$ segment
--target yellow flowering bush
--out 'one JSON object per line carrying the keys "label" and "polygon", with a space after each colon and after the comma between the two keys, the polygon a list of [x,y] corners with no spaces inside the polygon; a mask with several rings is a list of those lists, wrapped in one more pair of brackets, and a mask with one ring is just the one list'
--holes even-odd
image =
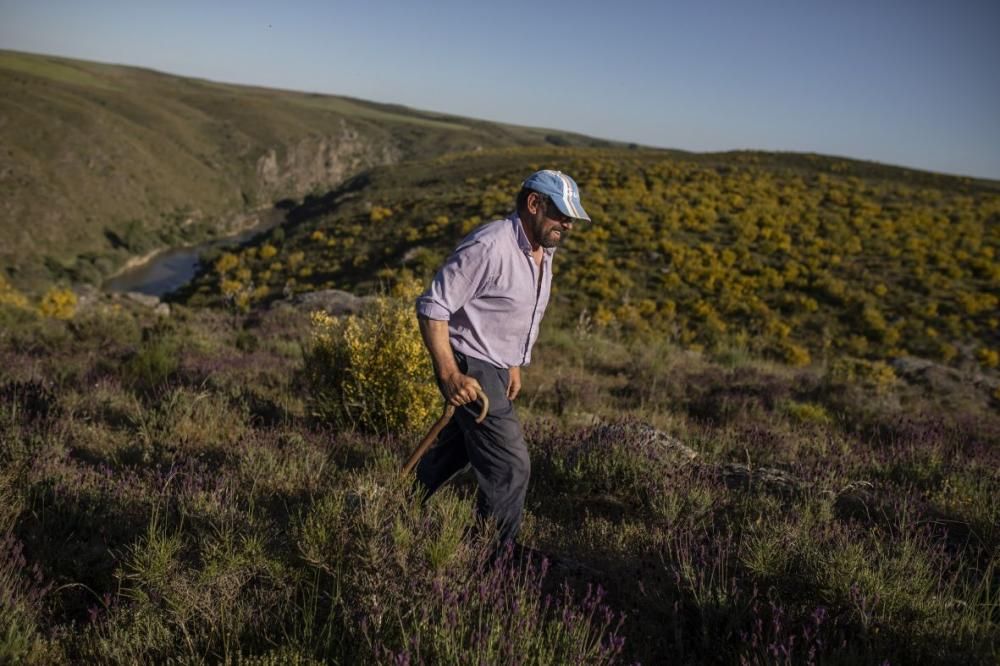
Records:
{"label": "yellow flowering bush", "polygon": [[243,289],[243,285],[239,280],[223,279],[220,284],[220,291],[227,296],[232,296]]}
{"label": "yellow flowering bush", "polygon": [[829,377],[835,381],[846,383],[858,383],[879,393],[885,393],[896,384],[897,378],[893,368],[885,362],[879,361],[872,362],[857,358],[843,357],[835,361],[828,370]]}
{"label": "yellow flowering bush", "polygon": [[443,402],[435,382],[429,357],[423,345],[413,307],[413,301],[420,288],[412,283],[397,288],[392,294],[378,296],[361,315],[335,318],[321,311],[313,313],[311,345],[306,354],[305,371],[313,412],[319,418],[337,425],[378,433],[404,433],[422,430],[440,412]]}
{"label": "yellow flowering bush", "polygon": [[[1000,213],[1000,194],[992,187],[945,177],[926,177],[819,158],[792,169],[780,159],[733,155],[724,166],[647,153],[564,150],[558,160],[578,181],[595,224],[577,225],[553,263],[555,278],[552,308],[568,321],[587,311],[594,326],[625,335],[668,337],[681,344],[722,350],[743,338],[749,351],[797,365],[849,356],[877,360],[909,355],[956,363],[964,358],[959,349],[996,348],[992,335],[1000,326],[996,285],[1000,277],[1000,237],[993,222]],[[496,152],[449,161],[446,171],[373,181],[363,194],[305,224],[257,241],[257,255],[241,249],[238,266],[204,277],[215,300],[225,299],[220,277],[250,282],[236,273],[241,266],[252,270],[254,279],[280,291],[285,280],[294,276],[306,291],[331,281],[348,289],[391,278],[387,271],[407,269],[426,281],[461,237],[483,222],[508,214],[524,170],[549,164],[552,156],[525,149],[525,153]],[[466,174],[478,185],[465,185]]]}
{"label": "yellow flowering bush", "polygon": [[4,275],[0,272],[0,305],[9,305],[20,308],[25,309],[29,307],[28,299],[11,285],[6,279]]}
{"label": "yellow flowering bush", "polygon": [[977,351],[977,358],[983,366],[990,368],[996,368],[1000,363],[1000,354],[995,350],[983,347]]}
{"label": "yellow flowering bush", "polygon": [[251,294],[252,300],[256,301],[260,301],[266,299],[270,294],[270,289],[265,283],[256,287]]}
{"label": "yellow flowering bush", "polygon": [[788,364],[797,367],[808,366],[811,362],[811,356],[808,349],[800,345],[790,342],[785,341],[780,344],[781,355],[784,361]]}
{"label": "yellow flowering bush", "polygon": [[215,271],[222,276],[239,265],[239,258],[235,254],[228,252],[224,252],[216,261],[214,265]]}
{"label": "yellow flowering bush", "polygon": [[53,287],[49,289],[43,297],[39,305],[39,311],[42,315],[59,319],[71,319],[75,314],[77,303],[77,298],[72,290]]}
{"label": "yellow flowering bush", "polygon": [[371,222],[378,222],[391,216],[393,211],[389,208],[376,205],[372,207],[369,215]]}
{"label": "yellow flowering bush", "polygon": [[825,425],[831,423],[832,419],[826,409],[821,405],[810,403],[803,403],[791,401],[783,405],[785,412],[795,420],[802,423],[811,423]]}

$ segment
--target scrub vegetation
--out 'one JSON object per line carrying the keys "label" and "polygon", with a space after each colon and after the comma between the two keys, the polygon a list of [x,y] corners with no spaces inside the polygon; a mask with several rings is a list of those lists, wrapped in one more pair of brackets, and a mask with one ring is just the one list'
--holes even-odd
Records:
{"label": "scrub vegetation", "polygon": [[[817,156],[744,153],[699,156],[647,150],[522,147],[487,149],[369,170],[290,209],[288,223],[238,248],[206,256],[200,278],[170,299],[169,315],[124,298],[54,287],[32,291],[0,275],[0,663],[689,664],[993,664],[1000,658],[1000,311],[1000,185]],[[518,401],[533,462],[522,547],[490,562],[489,527],[474,524],[474,480],[464,475],[422,507],[399,468],[440,405],[412,316],[412,299],[460,237],[481,223],[507,214],[522,177],[539,167],[560,168],[576,177],[595,224],[575,227],[556,256],[553,299]],[[331,287],[370,297],[351,318],[315,314],[298,296]],[[57,83],[94,88],[100,71],[61,65],[41,72]],[[2,56],[19,77],[39,76],[37,62]],[[423,117],[416,127],[455,131],[456,119]],[[302,96],[303,108],[354,101]],[[399,110],[368,105],[379,118]]]}
{"label": "scrub vegetation", "polygon": [[254,225],[258,215],[280,200],[322,194],[364,168],[450,152],[509,145],[597,145],[610,143],[570,133],[512,126],[329,95],[234,85],[174,76],[144,69],[0,50],[0,120],[0,267],[18,288],[40,293],[54,281],[98,284],[131,260],[163,248],[201,243]]}
{"label": "scrub vegetation", "polygon": [[521,179],[537,167],[560,168],[576,177],[595,224],[576,225],[556,257],[553,313],[562,326],[583,320],[598,329],[630,337],[668,341],[685,348],[712,350],[735,346],[797,367],[847,357],[879,361],[914,355],[956,366],[996,368],[1000,342],[1000,185],[820,157],[753,154],[682,157],[647,151],[518,148],[440,158],[376,171],[350,181],[343,188],[293,211],[291,226],[217,258],[209,271],[181,296],[199,305],[236,297],[244,309],[298,292],[327,288],[367,291],[402,280],[428,281],[457,240],[479,224],[509,214]]}
{"label": "scrub vegetation", "polygon": [[363,316],[333,317],[323,311],[313,312],[310,343],[305,350],[304,376],[314,416],[339,428],[372,432],[391,432],[411,435],[428,427],[432,419],[440,414],[440,393],[433,381],[425,381],[432,376],[431,362],[418,329],[414,324],[413,300],[423,289],[416,283],[396,285],[393,295],[382,294],[376,297]]}
{"label": "scrub vegetation", "polygon": [[[465,476],[422,508],[397,470],[417,438],[403,433],[331,425],[317,416],[304,364],[313,345],[309,314],[283,303],[245,315],[176,306],[169,320],[110,301],[63,321],[12,305],[2,306],[0,409],[0,594],[5,631],[0,639],[3,660],[29,663],[510,663],[993,663],[998,657],[1000,513],[1000,417],[967,385],[955,383],[948,397],[920,383],[851,375],[834,366],[787,367],[737,352],[695,353],[664,342],[639,345],[609,330],[547,326],[520,400],[534,464],[523,541],[538,554],[513,553],[491,569],[481,534],[474,529],[473,481]],[[417,374],[400,391],[432,384],[431,376]]]}

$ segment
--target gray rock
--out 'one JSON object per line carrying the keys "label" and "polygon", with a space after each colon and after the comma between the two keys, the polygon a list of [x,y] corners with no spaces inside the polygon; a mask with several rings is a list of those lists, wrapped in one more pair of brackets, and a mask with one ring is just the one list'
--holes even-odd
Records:
{"label": "gray rock", "polygon": [[[897,375],[912,383],[918,383],[926,386],[937,393],[950,396],[956,396],[971,388],[991,392],[1000,387],[1000,380],[994,375],[986,374],[976,369],[967,368],[963,370],[929,360],[915,357],[901,357],[893,360],[891,364]],[[968,351],[967,356],[972,357],[972,352]]]}
{"label": "gray rock", "polygon": [[76,311],[81,312],[89,310],[93,308],[102,302],[103,296],[99,289],[90,285],[80,285],[73,288],[77,299]]}
{"label": "gray rock", "polygon": [[873,483],[866,481],[856,481],[848,484],[837,493],[834,503],[834,509],[838,517],[845,519],[851,518],[871,521],[873,512],[876,508],[876,504]]}
{"label": "gray rock", "polygon": [[916,357],[900,357],[895,359],[891,362],[891,366],[896,373],[903,376],[910,376],[922,373],[935,366],[934,362],[930,360]]}
{"label": "gray rock", "polygon": [[595,427],[589,439],[594,444],[600,446],[606,442],[619,441],[627,443],[629,448],[638,452],[643,452],[655,459],[666,457],[677,458],[688,462],[698,457],[698,453],[684,444],[676,437],[665,432],[661,431],[646,423],[626,421],[600,425]]}
{"label": "gray rock", "polygon": [[155,296],[133,291],[125,293],[125,297],[130,300],[146,307],[153,308],[158,307],[161,303],[159,298]]}
{"label": "gray rock", "polygon": [[332,316],[338,316],[360,312],[369,299],[360,297],[345,291],[333,289],[303,293],[293,298],[293,302],[298,306],[309,311],[322,310]]}
{"label": "gray rock", "polygon": [[784,496],[795,496],[801,493],[807,485],[787,471],[772,467],[754,467],[741,463],[725,463],[718,468],[719,474],[728,487],[735,488],[762,488],[768,491]]}

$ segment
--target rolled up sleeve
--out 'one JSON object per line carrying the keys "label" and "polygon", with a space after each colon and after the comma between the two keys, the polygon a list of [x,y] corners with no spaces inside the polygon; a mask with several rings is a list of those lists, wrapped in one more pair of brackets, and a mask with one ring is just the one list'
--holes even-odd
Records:
{"label": "rolled up sleeve", "polygon": [[428,289],[416,299],[416,310],[418,315],[429,319],[449,321],[452,315],[467,304],[481,288],[489,273],[490,253],[483,243],[475,241],[467,244],[460,245],[439,270]]}

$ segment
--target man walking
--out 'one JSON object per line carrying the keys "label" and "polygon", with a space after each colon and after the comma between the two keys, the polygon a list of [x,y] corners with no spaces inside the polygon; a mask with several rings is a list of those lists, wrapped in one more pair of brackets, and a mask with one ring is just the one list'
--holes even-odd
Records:
{"label": "man walking", "polygon": [[[569,176],[557,171],[543,169],[525,180],[517,197],[515,213],[508,218],[483,225],[466,237],[438,272],[428,290],[418,297],[416,306],[421,333],[432,359],[437,381],[446,400],[457,407],[455,415],[417,467],[417,478],[429,495],[469,464],[478,481],[477,506],[479,517],[496,519],[501,544],[513,542],[520,528],[530,471],[530,462],[522,431],[512,403],[521,389],[521,367],[528,364],[550,293],[553,253],[567,232],[580,220],[591,220],[580,203],[578,186]],[[475,391],[478,382],[489,399],[489,414],[481,424],[476,424]]]}

